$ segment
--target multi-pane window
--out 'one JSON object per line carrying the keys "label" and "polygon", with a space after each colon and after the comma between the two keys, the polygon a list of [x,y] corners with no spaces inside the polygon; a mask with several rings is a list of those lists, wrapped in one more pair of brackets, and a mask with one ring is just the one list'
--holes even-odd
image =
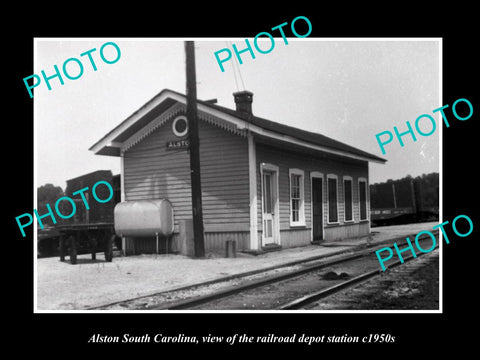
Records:
{"label": "multi-pane window", "polygon": [[290,179],[290,225],[305,225],[304,206],[304,171],[297,169],[290,169],[289,173]]}
{"label": "multi-pane window", "polygon": [[292,222],[298,222],[299,220],[300,202],[301,202],[300,191],[300,185],[301,175],[291,174],[291,204]]}
{"label": "multi-pane window", "polygon": [[344,211],[345,221],[352,221],[353,219],[353,213],[352,209],[353,209],[352,188],[352,179],[349,177],[344,177]]}
{"label": "multi-pane window", "polygon": [[336,175],[328,175],[328,181],[327,179],[328,187],[328,222],[333,223],[338,221],[337,197],[337,179]]}

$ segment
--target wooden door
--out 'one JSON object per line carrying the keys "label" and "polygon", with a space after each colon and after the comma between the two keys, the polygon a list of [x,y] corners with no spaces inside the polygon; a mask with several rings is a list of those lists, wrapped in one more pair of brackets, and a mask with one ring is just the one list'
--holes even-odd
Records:
{"label": "wooden door", "polygon": [[264,245],[275,243],[275,221],[274,217],[275,215],[274,211],[275,207],[274,190],[274,173],[270,172],[263,172],[263,187],[262,191],[263,203],[263,237]]}
{"label": "wooden door", "polygon": [[322,190],[323,186],[323,182],[322,178],[317,178],[313,177],[312,180],[312,222],[313,236],[313,240],[323,240],[323,194]]}

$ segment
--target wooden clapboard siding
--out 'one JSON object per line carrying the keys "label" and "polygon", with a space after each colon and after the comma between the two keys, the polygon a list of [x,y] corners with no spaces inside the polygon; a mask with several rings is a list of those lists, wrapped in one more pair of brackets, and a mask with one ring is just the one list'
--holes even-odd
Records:
{"label": "wooden clapboard siding", "polygon": [[[234,240],[236,243],[236,251],[243,251],[248,249],[249,245],[249,232],[241,231],[219,231],[215,232],[206,232],[204,236],[205,240],[205,251],[224,251],[226,242],[228,240]],[[156,244],[156,239],[153,237],[136,237],[135,239],[128,237],[129,241],[126,241],[126,248],[125,250],[127,255],[135,255],[151,253],[155,253],[157,249]],[[158,249],[159,253],[167,253],[180,251],[180,238],[178,233],[176,233],[168,241],[168,251],[167,248],[167,239],[160,237],[158,243]]]}
{"label": "wooden clapboard siding", "polygon": [[[358,178],[363,177],[368,179],[368,166],[366,162],[344,161],[332,157],[316,157],[312,155],[301,154],[260,143],[256,143],[256,152],[257,200],[258,212],[257,221],[259,232],[259,239],[261,239],[262,221],[262,196],[260,168],[260,163],[269,163],[279,167],[278,184],[279,188],[280,228],[282,246],[297,246],[304,243],[305,230],[311,231],[311,185],[310,172],[317,171],[323,174],[323,225],[326,230],[329,226],[336,227],[351,226],[344,222],[344,207],[343,176],[352,176],[353,221],[358,224],[360,220]],[[290,227],[290,211],[289,170],[292,168],[304,170],[304,193],[305,227]],[[328,174],[337,175],[337,191],[338,225],[327,225],[328,216],[327,199],[328,194],[327,179]],[[349,229],[325,231],[325,240],[332,236],[336,239],[343,237],[353,237],[364,233],[364,226],[362,222],[362,226],[350,227]],[[303,234],[292,235],[294,231],[302,232]]]}
{"label": "wooden clapboard siding", "polygon": [[[241,231],[233,231],[233,229],[230,231],[225,231],[207,232],[204,234],[205,244],[205,251],[225,251],[225,245],[227,240],[234,240],[236,243],[236,251],[240,251],[247,250],[249,245],[249,232]],[[173,235],[172,239],[170,241],[170,246],[169,251],[175,252],[180,250],[180,243],[181,239],[178,233]],[[163,241],[162,245],[161,250],[165,250],[165,240],[161,240]],[[152,239],[149,246],[152,248],[152,243],[154,247],[155,245]]]}
{"label": "wooden clapboard siding", "polygon": [[[200,138],[201,173],[202,183],[202,196],[204,223],[208,247],[218,248],[220,239],[227,240],[221,234],[216,237],[213,233],[223,228],[223,233],[249,230],[249,192],[248,159],[247,141],[246,137],[234,134],[205,122],[200,122],[199,130]],[[244,240],[243,235],[237,240],[237,247],[240,240],[243,245]],[[232,226],[236,229],[232,231]]]}
{"label": "wooden clapboard siding", "polygon": [[359,223],[352,223],[345,225],[330,226],[325,229],[325,241],[332,241],[344,239],[360,237],[368,235],[370,229],[368,221],[363,221]]}
{"label": "wooden clapboard siding", "polygon": [[225,250],[225,245],[227,240],[234,240],[236,243],[236,251],[240,251],[247,250],[249,246],[249,232],[235,232],[226,231],[222,232],[206,232],[205,235],[206,251],[212,251]]}
{"label": "wooden clapboard siding", "polygon": [[284,229],[286,230],[281,230],[280,234],[281,238],[281,246],[286,248],[291,247],[302,246],[309,245],[311,241],[311,234],[310,229]]}
{"label": "wooden clapboard siding", "polygon": [[[205,231],[228,231],[233,224],[236,231],[248,231],[249,225],[248,155],[246,138],[219,128],[204,121],[199,121],[199,128],[203,211]],[[167,150],[166,146],[168,141],[178,140],[171,130],[173,118],[161,126],[124,153],[125,195],[127,201],[165,198],[171,201],[174,209],[175,219],[175,228],[178,232],[178,221],[191,218],[190,160],[187,149]]]}

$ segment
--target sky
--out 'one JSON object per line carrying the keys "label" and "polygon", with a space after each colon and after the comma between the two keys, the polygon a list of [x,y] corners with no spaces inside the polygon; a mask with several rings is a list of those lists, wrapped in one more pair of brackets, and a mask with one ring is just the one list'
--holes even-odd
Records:
{"label": "sky", "polygon": [[[232,43],[242,50],[245,46],[245,38],[219,39],[195,39],[197,95],[200,100],[218,99],[218,104],[235,109],[232,93],[245,89],[254,92],[252,108],[255,115],[280,123],[319,133],[389,160],[385,165],[370,163],[370,183],[439,171],[440,145],[442,123],[439,113],[433,114],[433,110],[441,106],[441,76],[440,39],[354,39],[288,38],[288,44],[277,37],[273,51],[263,55],[254,49],[255,60],[246,52],[241,55],[243,64],[235,64],[234,60],[224,63],[225,73],[218,66],[214,53],[224,48],[232,49]],[[120,158],[97,155],[87,149],[165,88],[186,94],[184,39],[88,38],[84,39],[58,38],[35,38],[34,73],[40,75],[43,69],[48,77],[54,74],[54,64],[61,70],[66,59],[75,58],[81,60],[84,68],[82,76],[75,80],[70,80],[63,75],[64,85],[57,78],[50,80],[51,90],[47,89],[44,79],[34,91],[35,163],[35,187],[50,183],[65,189],[66,180],[100,169],[111,170],[114,175],[120,173]],[[416,143],[408,136],[402,137],[406,145],[402,148],[396,139],[385,147],[387,153],[383,155],[374,135],[397,126],[400,132],[407,131],[407,120],[414,127],[415,121],[421,114],[430,114],[436,121],[437,129],[431,136],[418,136]],[[106,42],[114,42],[120,48],[121,54],[117,62],[109,65],[100,59],[100,49]],[[117,57],[113,46],[105,46],[104,55],[108,61]],[[79,73],[78,65],[70,61],[66,69],[72,77]],[[94,71],[87,56],[79,55],[93,49],[92,57],[98,70]],[[427,122],[418,123],[423,132],[428,132],[432,125]],[[258,42],[261,49],[269,49],[269,39]]]}

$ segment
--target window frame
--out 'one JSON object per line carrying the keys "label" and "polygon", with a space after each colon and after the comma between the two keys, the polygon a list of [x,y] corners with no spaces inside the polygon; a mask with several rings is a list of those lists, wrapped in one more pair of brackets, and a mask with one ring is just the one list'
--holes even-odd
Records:
{"label": "window frame", "polygon": [[[366,178],[362,177],[361,176],[358,180],[358,195],[359,215],[359,221],[369,221],[370,218],[369,213],[369,205],[368,186],[368,182]],[[360,183],[363,182],[365,183],[365,218],[362,218],[362,213],[361,192]]]}
{"label": "window frame", "polygon": [[[332,174],[327,174],[327,224],[339,224],[339,216],[338,195],[338,185],[339,187],[338,180],[338,175]],[[330,191],[329,180],[331,179],[335,179],[336,183],[335,191],[336,193],[336,221],[330,221]]]}
{"label": "window frame", "polygon": [[[305,174],[304,170],[296,168],[289,168],[289,179],[288,183],[289,185],[289,219],[290,227],[306,226],[305,215]],[[299,191],[300,199],[299,197],[298,221],[293,221],[292,190],[292,175],[299,176]]]}

